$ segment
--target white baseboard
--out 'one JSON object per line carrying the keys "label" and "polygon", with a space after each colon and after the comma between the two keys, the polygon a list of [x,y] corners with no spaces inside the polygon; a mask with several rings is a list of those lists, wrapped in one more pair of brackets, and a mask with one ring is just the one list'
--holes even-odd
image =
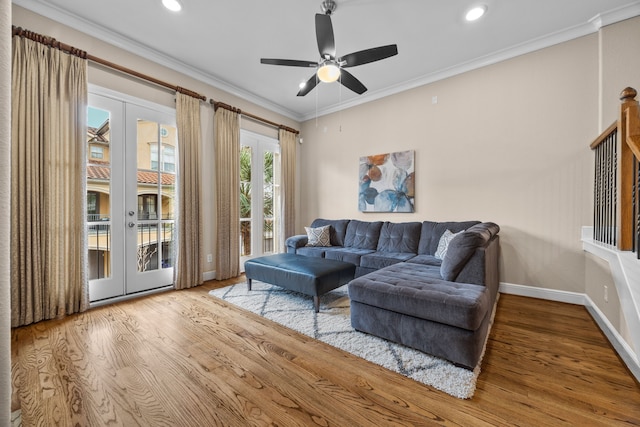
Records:
{"label": "white baseboard", "polygon": [[216,276],[216,271],[214,270],[214,271],[203,272],[203,280],[206,281],[215,280]]}
{"label": "white baseboard", "polygon": [[637,356],[624,339],[623,339],[604,314],[591,299],[588,295],[585,295],[586,302],[585,306],[596,322],[604,333],[637,380],[640,382],[640,363]]}
{"label": "white baseboard", "polygon": [[580,305],[585,305],[585,294],[551,289],[540,288],[529,286],[501,282],[499,290],[502,293],[542,299]]}
{"label": "white baseboard", "polygon": [[588,295],[579,293],[540,288],[501,282],[499,290],[502,293],[542,299],[553,301],[580,305],[584,306],[594,319],[609,341],[636,379],[640,382],[640,364],[638,357],[609,321],[602,311],[596,305]]}

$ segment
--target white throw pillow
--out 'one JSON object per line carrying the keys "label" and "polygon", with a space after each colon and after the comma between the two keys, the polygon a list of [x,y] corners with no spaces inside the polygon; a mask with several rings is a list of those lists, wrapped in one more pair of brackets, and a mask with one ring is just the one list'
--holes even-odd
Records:
{"label": "white throw pillow", "polygon": [[326,247],[331,246],[330,239],[330,225],[315,228],[305,227],[308,239],[306,246],[313,246]]}
{"label": "white throw pillow", "polygon": [[442,260],[445,256],[448,249],[449,244],[454,237],[464,232],[464,230],[457,233],[454,233],[447,229],[440,238],[437,249],[434,255],[437,258]]}

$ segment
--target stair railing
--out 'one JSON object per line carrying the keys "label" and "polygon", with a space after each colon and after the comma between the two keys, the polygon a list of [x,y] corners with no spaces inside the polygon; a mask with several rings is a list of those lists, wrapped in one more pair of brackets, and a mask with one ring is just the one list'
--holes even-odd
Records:
{"label": "stair railing", "polygon": [[640,168],[638,160],[640,156],[640,110],[636,90],[629,87],[622,91],[620,97],[621,103],[620,118],[605,130],[590,146],[595,153],[594,194],[594,240],[617,247],[618,251],[635,251],[640,259],[640,187]]}

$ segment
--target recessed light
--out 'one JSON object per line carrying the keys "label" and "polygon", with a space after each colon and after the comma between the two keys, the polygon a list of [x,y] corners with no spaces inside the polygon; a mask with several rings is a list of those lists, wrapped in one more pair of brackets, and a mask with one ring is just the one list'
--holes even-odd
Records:
{"label": "recessed light", "polygon": [[163,3],[164,7],[171,11],[176,12],[180,11],[183,8],[178,0],[162,0],[162,5]]}
{"label": "recessed light", "polygon": [[486,12],[487,10],[487,6],[485,5],[479,5],[481,6],[476,6],[472,8],[466,13],[465,18],[468,21],[473,21],[477,20],[483,16]]}

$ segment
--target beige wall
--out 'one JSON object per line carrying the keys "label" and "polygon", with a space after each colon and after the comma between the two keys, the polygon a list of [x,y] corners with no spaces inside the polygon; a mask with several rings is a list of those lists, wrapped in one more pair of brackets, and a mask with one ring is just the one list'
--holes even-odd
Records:
{"label": "beige wall", "polygon": [[[575,292],[584,292],[585,257],[580,243],[580,227],[591,222],[591,178],[592,160],[588,145],[598,135],[598,38],[595,34],[323,117],[303,123],[301,153],[300,210],[298,231],[316,217],[403,221],[476,219],[497,222],[501,227],[501,278],[503,282]],[[362,214],[357,209],[359,156],[410,149],[416,151],[416,214]],[[438,104],[432,104],[432,96],[438,96]]]}
{"label": "beige wall", "polygon": [[602,120],[601,129],[605,129],[619,117],[619,94],[625,87],[630,86],[640,91],[640,16],[605,27],[600,31],[601,69],[600,81],[602,104]]}
{"label": "beige wall", "polygon": [[[221,90],[145,59],[41,16],[13,4],[12,24],[38,33],[49,36],[88,52],[93,55],[167,82],[187,88],[214,99],[231,105],[274,122],[298,129],[301,125],[293,120],[270,111]],[[203,139],[203,178],[204,198],[203,202],[204,218],[204,244],[202,261],[204,272],[214,271],[215,264],[206,262],[206,254],[215,254],[215,232],[214,225],[215,211],[214,200],[215,176],[213,168],[206,166],[214,163],[213,135],[213,109],[208,102],[201,104]],[[89,70],[89,83],[120,92],[166,106],[175,108],[174,93],[134,78],[114,72],[96,64],[90,63]],[[260,133],[277,138],[277,130],[249,120],[242,120],[242,127]]]}

